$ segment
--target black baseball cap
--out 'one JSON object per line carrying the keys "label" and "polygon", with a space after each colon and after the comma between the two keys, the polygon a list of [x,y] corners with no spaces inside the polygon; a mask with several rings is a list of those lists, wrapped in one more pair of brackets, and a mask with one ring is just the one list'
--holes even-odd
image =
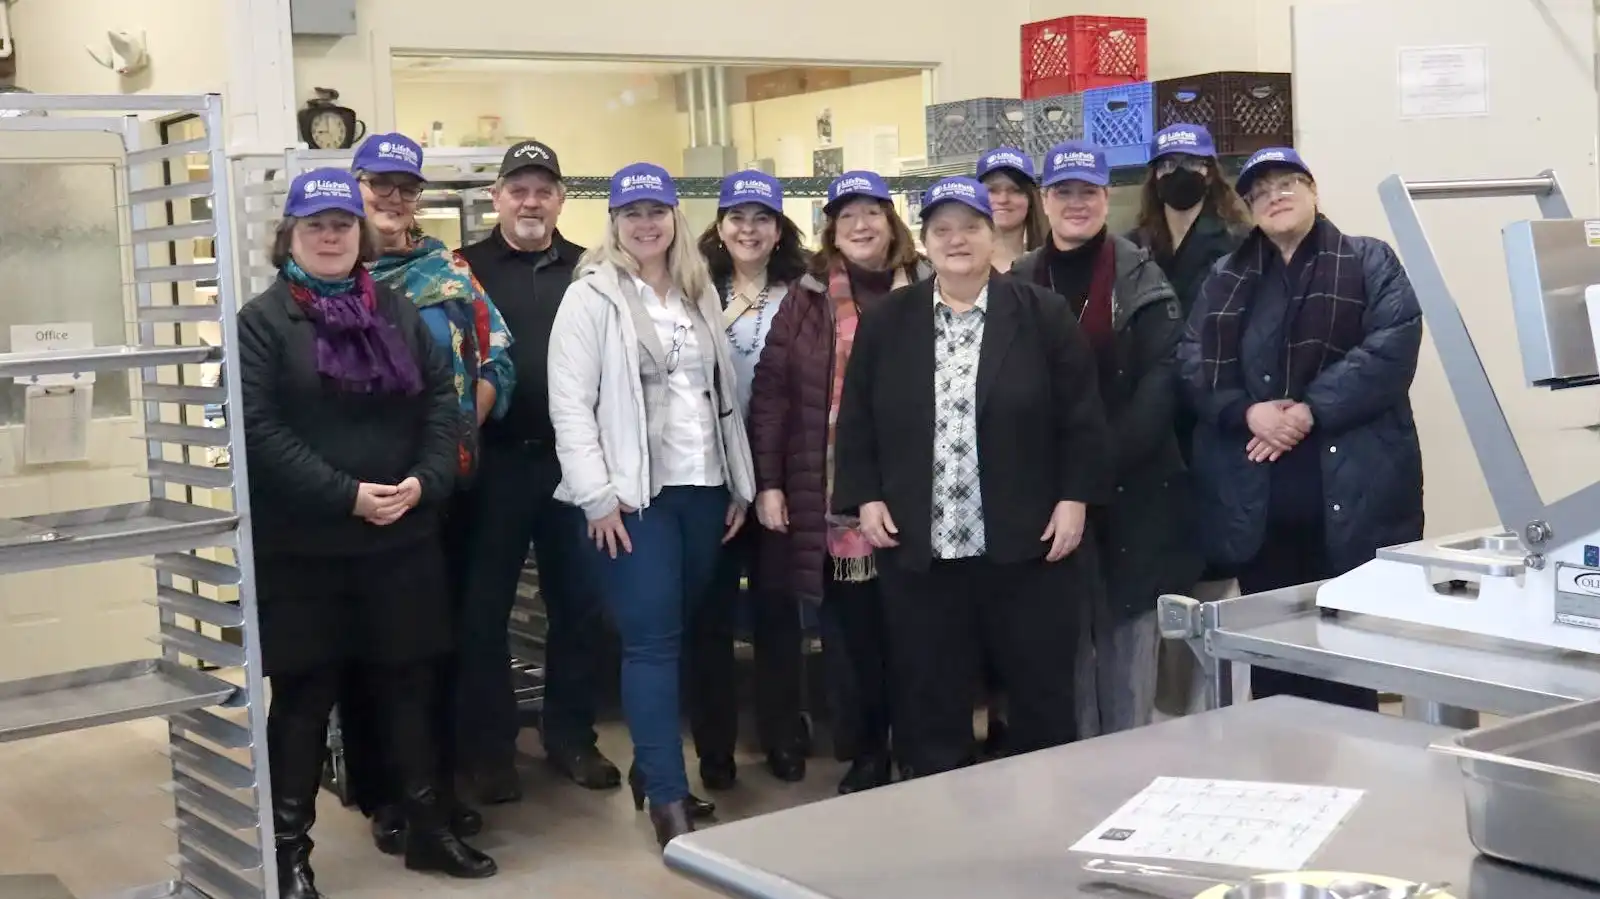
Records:
{"label": "black baseball cap", "polygon": [[534,167],[544,169],[558,180],[562,177],[557,156],[549,146],[539,141],[530,140],[521,142],[511,147],[505,155],[499,173],[499,178],[505,178],[526,168]]}

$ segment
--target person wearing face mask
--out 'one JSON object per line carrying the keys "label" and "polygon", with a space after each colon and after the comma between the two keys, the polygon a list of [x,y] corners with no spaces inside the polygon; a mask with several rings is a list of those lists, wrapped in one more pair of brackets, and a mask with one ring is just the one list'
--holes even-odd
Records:
{"label": "person wearing face mask", "polygon": [[584,510],[591,547],[583,550],[622,642],[622,706],[636,753],[628,778],[638,809],[646,805],[660,846],[693,829],[692,819],[710,814],[711,806],[689,794],[679,727],[679,674],[685,625],[710,589],[721,547],[738,536],[754,493],[754,478],[743,418],[738,412],[738,386],[717,292],[690,234],[671,175],[657,165],[638,162],[615,173],[610,184],[610,221],[601,243],[584,255],[579,276],[559,305],[551,336],[548,367],[550,412],[563,476],[555,496]]}
{"label": "person wearing face mask", "polygon": [[975,177],[989,190],[997,234],[995,266],[998,271],[1009,272],[1016,259],[1025,253],[1041,247],[1048,232],[1048,225],[1043,211],[1034,162],[1028,154],[1015,148],[1003,147],[985,152],[978,158]]}
{"label": "person wearing face mask", "polygon": [[[1181,381],[1197,414],[1193,453],[1200,505],[1200,534],[1211,562],[1236,567],[1240,590],[1248,594],[1332,578],[1373,559],[1378,548],[1421,539],[1424,523],[1422,457],[1408,392],[1418,363],[1423,327],[1420,305],[1397,254],[1380,239],[1345,235],[1318,211],[1317,187],[1308,166],[1292,148],[1269,148],[1252,155],[1240,173],[1236,189],[1248,204],[1257,225],[1237,251],[1224,258],[1205,282],[1177,352]],[[1257,667],[1251,669],[1253,696],[1294,695],[1376,711],[1379,699],[1373,690]]]}
{"label": "person wearing face mask", "polygon": [[860,529],[877,554],[892,670],[895,751],[907,776],[934,775],[975,761],[972,715],[983,657],[993,660],[1010,707],[1006,752],[1025,753],[1075,740],[1074,654],[1080,619],[1078,605],[1097,589],[1094,552],[1085,542],[1088,506],[1104,498],[1111,459],[1107,428],[1097,393],[1094,353],[1063,298],[1028,281],[993,272],[995,230],[987,188],[972,178],[943,178],[927,192],[922,207],[922,235],[935,271],[934,278],[897,291],[863,315],[845,377],[838,424],[835,512],[859,515]]}
{"label": "person wearing face mask", "polygon": [[[415,219],[424,184],[422,147],[402,134],[371,135],[357,150],[352,169],[360,180],[364,205],[379,240],[380,256],[368,266],[376,280],[411,300],[440,347],[450,356],[461,406],[461,447],[458,455],[457,492],[452,496],[444,534],[452,585],[458,585],[470,523],[459,511],[464,492],[478,475],[481,459],[479,430],[486,422],[504,415],[512,398],[515,377],[509,350],[512,340],[496,306],[478,283],[465,259],[436,239],[422,234]],[[404,821],[394,778],[383,771],[382,751],[368,736],[378,731],[366,714],[374,705],[360,698],[361,682],[352,678],[350,701],[339,704],[347,767],[359,807],[371,818],[373,838],[380,851],[396,855],[402,846]],[[454,789],[458,739],[455,726],[454,660],[449,660],[440,687],[441,781],[458,836],[473,836],[483,828],[481,815],[458,801]]]}
{"label": "person wearing face mask", "polygon": [[[1176,124],[1156,133],[1151,148],[1151,160],[1141,194],[1138,225],[1126,236],[1148,251],[1169,279],[1178,297],[1185,321],[1194,306],[1202,284],[1216,261],[1236,249],[1250,227],[1247,211],[1222,173],[1211,134],[1202,125]],[[1158,708],[1176,716],[1203,708],[1203,688],[1192,651],[1179,641],[1163,641],[1158,650]],[[1206,601],[1224,598],[1234,586],[1230,572],[1208,569],[1187,593]],[[1176,429],[1185,464],[1190,462],[1194,417],[1186,402],[1177,404]]]}
{"label": "person wearing face mask", "polygon": [[1112,431],[1114,494],[1092,514],[1104,587],[1089,606],[1078,681],[1080,720],[1086,738],[1148,724],[1154,711],[1159,635],[1155,607],[1160,593],[1190,590],[1200,572],[1200,555],[1188,533],[1191,501],[1186,471],[1173,423],[1178,399],[1171,358],[1182,326],[1181,306],[1171,286],[1147,253],[1122,237],[1108,234],[1109,170],[1102,150],[1081,141],[1054,146],[1044,161],[1044,204],[1051,228],[1050,241],[1018,262],[1012,275],[1047,288],[1065,297],[1095,353],[1100,397]]}
{"label": "person wearing face mask", "polygon": [[[738,775],[734,760],[739,720],[734,644],[741,580],[748,578],[755,668],[755,714],[768,771],[781,781],[796,782],[805,778],[808,737],[802,713],[803,671],[801,619],[796,599],[787,589],[771,589],[758,560],[776,534],[748,524],[720,555],[716,581],[695,619],[689,657],[692,731],[703,785],[712,790],[732,788]],[[774,177],[752,169],[727,176],[722,182],[717,217],[698,242],[724,306],[722,318],[737,376],[740,412],[748,426],[754,373],[765,355],[769,332],[790,296],[790,286],[804,277],[809,260],[798,228],[783,212],[783,189]]]}
{"label": "person wearing face mask", "polygon": [[919,280],[925,273],[912,235],[893,208],[885,182],[873,172],[853,171],[836,178],[830,185],[819,252],[812,260],[812,272],[791,288],[791,296],[775,318],[754,381],[750,417],[759,489],[757,512],[764,526],[784,536],[762,560],[768,581],[817,607],[834,756],[851,764],[837,789],[851,794],[891,782],[890,719],[881,601],[872,551],[853,516],[832,516],[828,499],[835,487],[834,453],[840,393],[862,311],[878,304],[893,289]]}
{"label": "person wearing face mask", "polygon": [[508,148],[490,193],[498,219],[494,232],[461,252],[495,299],[517,339],[511,349],[518,383],[505,417],[486,424],[480,482],[467,501],[471,537],[463,579],[463,647],[458,688],[458,735],[469,777],[483,802],[502,802],[520,799],[521,788],[515,762],[520,717],[508,672],[508,627],[520,577],[531,545],[538,571],[540,596],[547,620],[544,699],[540,727],[547,762],[557,773],[588,789],[610,789],[621,785],[621,771],[597,749],[595,665],[604,628],[594,589],[573,561],[580,548],[573,541],[583,522],[580,510],[552,498],[561,475],[549,410],[547,377],[549,336],[558,310],[584,249],[563,237],[557,226],[567,193],[555,149],[531,139]]}
{"label": "person wearing face mask", "polygon": [[435,708],[438,660],[451,649],[452,620],[440,522],[458,473],[461,405],[448,357],[412,302],[374,279],[362,264],[378,256],[355,175],[323,167],[292,180],[269,258],[280,273],[273,285],[239,309],[237,321],[261,646],[272,693],[267,730],[279,894],[287,899],[320,899],[309,861],[329,720],[347,671],[361,678],[376,708],[385,761],[396,780],[406,820],[402,851],[407,868],[475,879],[495,874],[494,862],[455,837],[444,801]]}

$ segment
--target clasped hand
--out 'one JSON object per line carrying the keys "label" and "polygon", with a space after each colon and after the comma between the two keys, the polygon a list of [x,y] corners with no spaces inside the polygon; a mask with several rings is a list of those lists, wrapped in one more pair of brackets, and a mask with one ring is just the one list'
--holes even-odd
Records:
{"label": "clasped hand", "polygon": [[376,526],[386,526],[394,523],[419,504],[422,490],[420,482],[416,477],[408,477],[397,485],[391,485],[363,482],[359,484],[353,514]]}
{"label": "clasped hand", "polygon": [[1258,403],[1250,407],[1246,414],[1246,422],[1253,436],[1247,445],[1247,456],[1253,463],[1274,462],[1295,447],[1309,435],[1314,426],[1314,420],[1310,408],[1304,403],[1286,399]]}

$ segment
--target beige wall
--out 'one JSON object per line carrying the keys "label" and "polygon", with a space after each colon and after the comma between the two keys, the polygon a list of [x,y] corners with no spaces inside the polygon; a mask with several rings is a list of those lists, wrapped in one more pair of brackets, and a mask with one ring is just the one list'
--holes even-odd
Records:
{"label": "beige wall", "polygon": [[[70,0],[66,2],[19,2],[10,4],[11,25],[18,47],[16,84],[37,92],[112,94],[135,91],[174,94],[224,91],[227,80],[226,3],[215,0]],[[148,71],[128,79],[96,64],[84,47],[106,45],[105,33],[111,29],[145,33],[152,63]]]}

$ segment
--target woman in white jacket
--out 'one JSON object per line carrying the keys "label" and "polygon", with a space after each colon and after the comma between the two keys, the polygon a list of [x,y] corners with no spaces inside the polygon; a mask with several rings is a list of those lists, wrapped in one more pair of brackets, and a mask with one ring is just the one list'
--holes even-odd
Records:
{"label": "woman in white jacket", "polygon": [[549,349],[549,405],[563,477],[555,497],[585,510],[600,590],[622,640],[622,701],[636,756],[628,777],[637,808],[647,801],[659,844],[693,829],[692,820],[711,809],[689,795],[679,724],[679,671],[685,619],[693,603],[706,595],[722,546],[740,530],[753,495],[753,468],[717,294],[683,215],[672,178],[661,167],[640,162],[618,171],[610,181],[610,222],[602,242],[586,254],[556,316]]}

